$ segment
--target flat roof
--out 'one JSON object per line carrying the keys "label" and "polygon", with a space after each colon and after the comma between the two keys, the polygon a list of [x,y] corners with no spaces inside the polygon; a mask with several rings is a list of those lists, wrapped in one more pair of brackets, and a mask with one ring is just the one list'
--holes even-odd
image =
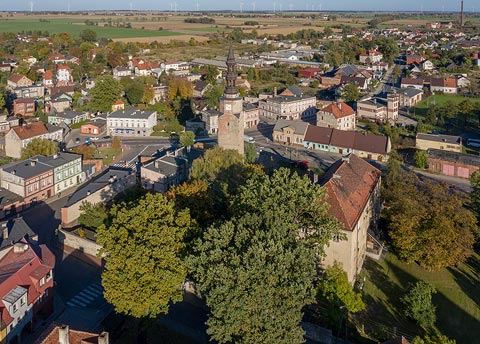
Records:
{"label": "flat roof", "polygon": [[480,166],[480,156],[477,155],[461,153],[443,150],[433,149],[428,149],[427,152],[430,158],[442,160],[451,162],[462,163],[467,165],[476,166]]}
{"label": "flat roof", "polygon": [[127,108],[123,110],[118,110],[109,114],[106,118],[128,119],[133,119],[131,118],[140,119],[148,119],[151,115],[157,113],[154,111],[139,110],[132,108]]}
{"label": "flat roof", "polygon": [[440,134],[429,134],[419,133],[416,138],[418,139],[437,142],[443,142],[453,144],[460,144],[463,142],[462,141],[461,137],[457,136],[446,135]]}

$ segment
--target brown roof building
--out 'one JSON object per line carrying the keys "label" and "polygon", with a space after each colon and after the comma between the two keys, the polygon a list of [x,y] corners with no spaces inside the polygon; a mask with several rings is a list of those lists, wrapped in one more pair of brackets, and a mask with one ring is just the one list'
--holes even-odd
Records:
{"label": "brown roof building", "polygon": [[48,328],[44,332],[35,342],[35,344],[104,344],[109,344],[109,336],[108,332],[103,332],[100,334],[96,334],[83,331],[74,330],[65,325],[59,325],[54,323]]}
{"label": "brown roof building", "polygon": [[346,236],[346,240],[339,240],[335,237],[325,250],[326,256],[322,263],[326,266],[332,265],[336,261],[340,262],[347,273],[350,282],[354,281],[357,274],[361,271],[366,253],[368,231],[371,225],[375,225],[380,215],[380,194],[381,172],[367,162],[353,154],[351,154],[335,162],[322,179],[321,183],[327,190],[329,207],[329,214],[335,217],[342,225],[342,233]]}
{"label": "brown roof building", "polygon": [[317,116],[317,125],[322,127],[333,128],[340,130],[355,130],[356,122],[356,114],[355,110],[346,103],[338,102],[334,102],[318,111]]}
{"label": "brown roof building", "polygon": [[12,90],[18,87],[22,87],[29,86],[33,85],[33,81],[31,80],[27,77],[23,75],[17,74],[11,74],[7,81],[7,87]]}

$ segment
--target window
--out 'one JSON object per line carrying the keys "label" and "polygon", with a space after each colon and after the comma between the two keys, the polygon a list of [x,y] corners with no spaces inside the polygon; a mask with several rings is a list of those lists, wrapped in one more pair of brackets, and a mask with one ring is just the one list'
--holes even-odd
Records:
{"label": "window", "polygon": [[39,285],[42,286],[45,284],[45,279],[43,276],[40,280]]}
{"label": "window", "polygon": [[17,306],[16,303],[14,304],[13,305],[13,312],[14,314],[17,310]]}
{"label": "window", "polygon": [[339,242],[339,234],[334,234],[333,239],[334,242]]}
{"label": "window", "polygon": [[53,272],[51,269],[46,275],[46,281],[48,281],[52,278],[53,274]]}
{"label": "window", "polygon": [[20,304],[22,307],[25,303],[25,297],[23,296],[20,300]]}

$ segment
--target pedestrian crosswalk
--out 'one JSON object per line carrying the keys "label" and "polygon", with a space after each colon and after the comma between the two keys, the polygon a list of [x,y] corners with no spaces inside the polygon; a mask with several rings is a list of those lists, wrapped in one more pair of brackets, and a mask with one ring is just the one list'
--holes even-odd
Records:
{"label": "pedestrian crosswalk", "polygon": [[87,307],[91,303],[101,297],[103,293],[103,289],[101,285],[97,283],[94,283],[89,285],[89,286],[78,293],[71,299],[67,303],[68,306],[79,307]]}
{"label": "pedestrian crosswalk", "polygon": [[116,163],[112,166],[120,168],[125,168],[127,167],[125,162],[118,162],[120,163]]}

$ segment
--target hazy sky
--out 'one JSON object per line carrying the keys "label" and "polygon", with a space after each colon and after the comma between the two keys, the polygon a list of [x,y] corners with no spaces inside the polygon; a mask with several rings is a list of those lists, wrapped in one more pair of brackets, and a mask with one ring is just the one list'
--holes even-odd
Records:
{"label": "hazy sky", "polygon": [[[34,10],[50,10],[67,11],[69,4],[71,10],[98,10],[129,9],[131,5],[134,10],[169,10],[174,8],[176,2],[178,11],[196,10],[197,6],[201,10],[239,10],[243,2],[243,10],[273,10],[275,6],[277,11],[292,9],[297,10],[372,10],[387,11],[391,10],[422,11],[459,11],[460,5],[460,0],[399,0],[395,1],[389,0],[275,0],[235,0],[229,1],[217,0],[122,0],[32,0]],[[30,0],[0,0],[0,10],[30,10]],[[480,0],[465,0],[465,11],[480,11]]]}

